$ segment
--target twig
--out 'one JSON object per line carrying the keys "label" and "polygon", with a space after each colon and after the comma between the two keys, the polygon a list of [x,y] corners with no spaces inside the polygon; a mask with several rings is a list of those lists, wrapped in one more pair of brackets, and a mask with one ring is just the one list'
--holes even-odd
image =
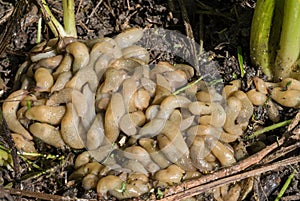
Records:
{"label": "twig", "polygon": [[288,131],[291,131],[292,130],[299,124],[300,120],[300,109],[298,113],[297,113],[288,127]]}
{"label": "twig", "polygon": [[189,19],[185,5],[183,0],[178,0],[181,11],[182,16],[184,23],[186,33],[187,37],[188,37],[193,40],[194,40],[193,32],[191,27]]}
{"label": "twig", "polygon": [[277,159],[286,155],[286,154],[291,152],[295,150],[300,147],[300,142],[297,142],[289,146],[285,147],[283,147],[277,151],[275,153],[268,156],[259,163],[261,164],[267,164]]}
{"label": "twig", "polygon": [[83,0],[80,0],[77,8],[75,16],[78,16],[76,15],[80,12],[79,11],[81,8]]}
{"label": "twig", "polygon": [[204,28],[203,15],[201,14],[199,14],[199,56],[201,56],[202,55],[204,50],[203,51],[204,39]]}
{"label": "twig", "polygon": [[52,200],[59,201],[98,201],[95,199],[91,199],[75,198],[71,198],[67,196],[62,196],[50,194],[42,193],[38,192],[34,192],[23,190],[16,189],[12,188],[4,188],[0,187],[0,192],[2,191],[10,194],[11,195],[15,195],[24,197],[28,197],[45,200],[52,201]]}
{"label": "twig", "polygon": [[6,192],[0,189],[0,198],[1,200],[4,199],[8,201],[14,201],[13,197]]}
{"label": "twig", "polygon": [[284,201],[299,200],[300,200],[300,194],[296,194],[298,195],[293,195],[282,197],[282,199],[280,200]]}
{"label": "twig", "polygon": [[281,161],[268,165],[252,170],[239,174],[220,179],[217,180],[206,184],[204,185],[200,185],[193,188],[188,189],[183,192],[179,192],[174,195],[169,196],[162,199],[159,201],[164,201],[179,200],[197,195],[202,193],[208,190],[228,184],[237,181],[258,175],[259,175],[268,171],[272,171],[277,169],[283,166],[294,164],[300,162],[300,156],[295,156],[297,157],[291,157]]}
{"label": "twig", "polygon": [[195,180],[189,181],[187,181],[179,185],[170,188],[166,190],[165,195],[166,197],[179,193],[184,192],[188,189],[191,189],[209,182],[231,175],[233,175],[244,170],[254,164],[256,164],[260,162],[266,155],[283,144],[285,140],[285,137],[282,137],[279,141],[272,144],[268,146],[259,152],[253,155],[231,167],[225,168],[211,174],[203,176]]}
{"label": "twig", "polygon": [[196,75],[200,75],[198,60],[197,55],[197,51],[194,38],[193,31],[189,21],[189,19],[185,5],[183,0],[178,0],[181,11],[182,16],[184,23],[186,34],[189,40],[190,45],[192,54],[193,64],[196,71]]}
{"label": "twig", "polygon": [[6,10],[6,14],[0,19],[0,25],[6,22],[10,17],[13,13],[14,11],[14,6],[11,7],[13,8],[9,8],[11,9]]}
{"label": "twig", "polygon": [[97,4],[96,6],[92,11],[88,17],[89,18],[91,18],[97,10],[100,5],[101,4],[103,0],[100,0]]}

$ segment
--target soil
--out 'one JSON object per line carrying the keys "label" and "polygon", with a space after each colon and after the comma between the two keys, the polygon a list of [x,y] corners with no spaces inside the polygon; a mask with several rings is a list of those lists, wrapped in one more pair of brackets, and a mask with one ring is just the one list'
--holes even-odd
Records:
{"label": "soil", "polygon": [[[255,75],[266,79],[260,70],[251,65],[249,54],[249,43],[251,20],[255,5],[255,0],[233,0],[229,1],[211,0],[185,0],[186,8],[196,43],[203,41],[204,52],[200,57],[199,65],[201,74],[218,75],[210,77],[207,81],[219,80],[216,86],[226,84],[234,79],[241,79],[243,84],[243,90],[247,90],[253,87],[251,78]],[[182,15],[180,0],[163,1],[159,0],[105,0],[101,1],[89,0],[75,0],[76,22],[78,37],[82,39],[92,39],[105,36],[113,36],[130,27],[135,26],[153,28],[162,28],[176,31],[183,34],[187,34]],[[80,182],[67,181],[68,175],[72,173],[75,158],[79,153],[73,150],[57,150],[36,140],[38,150],[43,156],[38,158],[35,162],[36,167],[28,161],[21,159],[17,170],[11,170],[6,166],[0,166],[0,186],[12,186],[17,189],[56,195],[90,199],[97,198],[96,191],[86,191],[81,187]],[[5,99],[14,86],[14,78],[19,67],[26,59],[32,48],[36,45],[37,29],[37,22],[42,15],[38,6],[33,2],[23,0],[18,14],[15,18],[12,12],[17,3],[10,3],[10,1],[0,0],[0,50],[5,47],[4,51],[0,55],[0,69],[1,75],[0,86],[1,100]],[[295,167],[280,167],[282,168],[255,177],[255,183],[252,191],[245,200],[274,200],[284,183]],[[150,50],[153,64],[159,60],[166,60],[173,63],[182,62],[182,58],[177,57],[167,51],[170,47],[162,45],[158,37],[156,47]],[[250,153],[258,152],[252,148],[262,143],[262,148],[272,143],[283,134],[286,128],[282,128],[245,143]],[[251,123],[245,135],[252,133],[254,128],[258,126],[263,127],[271,124],[263,107],[255,107],[255,118]],[[283,196],[283,200],[299,199],[299,184],[300,174],[297,173]],[[58,20],[62,22],[62,9],[60,1],[48,0],[49,6]],[[0,200],[37,200],[24,196],[18,196],[3,192],[0,187]],[[242,49],[246,75],[242,78],[237,56],[237,47]],[[297,110],[282,108],[280,121],[290,119],[296,115]],[[1,132],[0,143],[6,147],[12,147],[10,136]],[[43,21],[42,30],[42,40],[46,40],[54,37]],[[213,200],[212,196],[208,193],[197,196],[197,200]],[[188,47],[183,53],[186,58],[192,58],[193,54]],[[171,37],[171,43],[189,43]],[[154,51],[160,48],[160,52]],[[217,73],[211,71],[216,69]],[[3,39],[6,32],[7,36]]]}

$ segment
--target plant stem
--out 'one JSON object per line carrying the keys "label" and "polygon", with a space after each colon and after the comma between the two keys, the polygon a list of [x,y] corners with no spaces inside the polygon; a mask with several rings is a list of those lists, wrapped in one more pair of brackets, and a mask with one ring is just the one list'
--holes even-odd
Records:
{"label": "plant stem", "polygon": [[74,1],[75,0],[64,0],[62,1],[63,9],[63,13],[64,27],[61,25],[59,21],[55,18],[47,4],[46,0],[40,0],[42,1],[41,5],[43,13],[43,15],[50,20],[48,24],[55,37],[62,37],[60,38],[68,37],[72,37],[77,38],[77,34],[75,20]]}
{"label": "plant stem", "polygon": [[293,121],[291,120],[285,120],[287,121],[280,122],[264,128],[256,131],[251,135],[246,138],[247,140],[252,139],[257,136],[266,132],[268,132],[275,129],[285,126],[291,123]]}
{"label": "plant stem", "polygon": [[74,0],[64,0],[62,1],[63,5],[63,16],[65,31],[68,36],[77,37],[77,34],[75,20],[74,2]]}
{"label": "plant stem", "polygon": [[[271,30],[269,41],[270,55],[270,68],[271,68],[275,65],[275,61],[279,47],[280,36],[282,27],[283,20],[284,4],[285,0],[275,0],[275,7]],[[274,72],[276,70],[273,70],[273,74]]]}
{"label": "plant stem", "polygon": [[300,0],[286,0],[284,7],[284,13],[283,22],[280,40],[280,48],[277,55],[275,63],[275,74],[278,79],[289,77],[293,77],[299,80],[300,76],[300,70],[297,66],[296,62],[299,57],[300,51]]}
{"label": "plant stem", "polygon": [[187,84],[187,85],[180,88],[174,92],[173,91],[173,95],[177,95],[187,89],[191,87],[199,82],[204,79],[205,76],[202,76],[196,80],[192,82]]}
{"label": "plant stem", "polygon": [[41,42],[41,38],[42,26],[42,18],[39,18],[38,22],[37,35],[36,43],[39,44]]}
{"label": "plant stem", "polygon": [[270,29],[271,29],[273,14],[275,6],[275,0],[258,0],[256,4],[256,8],[255,9],[251,27],[250,46],[250,54],[252,62],[254,65],[262,67],[263,72],[267,75],[269,79],[272,79],[272,71],[270,67],[270,53],[271,53],[269,45]]}
{"label": "plant stem", "polygon": [[51,11],[47,4],[46,0],[42,0],[42,5],[44,9],[43,15],[49,18],[48,26],[49,26],[52,32],[55,36],[56,37],[66,37],[67,35],[64,29],[64,28],[54,16]]}

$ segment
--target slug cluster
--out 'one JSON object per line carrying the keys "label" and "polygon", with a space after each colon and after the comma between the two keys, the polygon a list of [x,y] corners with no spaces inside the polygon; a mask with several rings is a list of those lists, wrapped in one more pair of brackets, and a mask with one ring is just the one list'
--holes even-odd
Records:
{"label": "slug cluster", "polygon": [[[222,94],[200,81],[182,91],[177,91],[188,84],[189,80],[194,77],[194,70],[191,66],[183,64],[172,65],[167,62],[159,62],[153,68],[148,65],[150,59],[149,52],[144,48],[134,44],[143,37],[143,29],[133,28],[112,38],[105,38],[88,41],[79,41],[72,39],[66,39],[62,42],[52,41],[38,46],[32,51],[31,62],[23,65],[25,71],[21,75],[22,86],[5,100],[2,107],[3,113],[18,149],[28,152],[36,152],[32,135],[48,144],[62,149],[66,146],[76,149],[88,149],[76,158],[75,170],[70,179],[81,179],[84,189],[96,188],[100,196],[113,195],[119,199],[137,197],[149,191],[154,185],[159,186],[172,185],[201,175],[200,172],[209,172],[221,166],[230,166],[236,162],[233,149],[229,143],[234,141],[243,134],[253,113],[253,105],[263,105],[271,98],[283,106],[300,108],[300,81],[288,78],[277,84],[267,83],[258,78],[253,78],[256,88],[246,93],[240,90],[241,83],[238,79],[223,88]],[[150,178],[156,182],[149,182]]]}

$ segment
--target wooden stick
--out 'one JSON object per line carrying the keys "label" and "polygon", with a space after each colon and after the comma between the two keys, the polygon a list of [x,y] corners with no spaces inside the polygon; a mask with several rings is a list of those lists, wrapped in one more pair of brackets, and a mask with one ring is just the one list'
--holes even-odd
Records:
{"label": "wooden stick", "polygon": [[97,199],[91,199],[75,198],[71,198],[67,196],[62,196],[50,194],[42,193],[38,192],[34,192],[23,190],[16,189],[12,188],[4,188],[0,187],[0,192],[5,192],[11,195],[15,195],[24,197],[28,197],[45,200],[50,201],[50,200],[61,201],[97,201]]}
{"label": "wooden stick", "polygon": [[220,186],[244,179],[265,173],[265,172],[275,170],[281,167],[294,164],[300,162],[300,156],[295,156],[297,157],[291,157],[281,161],[268,165],[252,170],[246,172],[231,176],[220,179],[217,180],[206,184],[197,186],[175,194],[164,198],[159,201],[164,201],[179,200],[197,195],[198,195],[204,192]]}
{"label": "wooden stick", "polygon": [[186,191],[187,189],[191,189],[197,186],[199,186],[209,182],[231,175],[233,175],[244,170],[254,164],[258,163],[269,153],[283,144],[285,140],[285,137],[282,137],[279,141],[272,144],[268,146],[259,152],[236,164],[236,165],[226,168],[220,170],[211,174],[203,176],[195,180],[187,181],[179,185],[170,188],[166,190],[165,195],[167,197],[172,195],[175,194]]}

